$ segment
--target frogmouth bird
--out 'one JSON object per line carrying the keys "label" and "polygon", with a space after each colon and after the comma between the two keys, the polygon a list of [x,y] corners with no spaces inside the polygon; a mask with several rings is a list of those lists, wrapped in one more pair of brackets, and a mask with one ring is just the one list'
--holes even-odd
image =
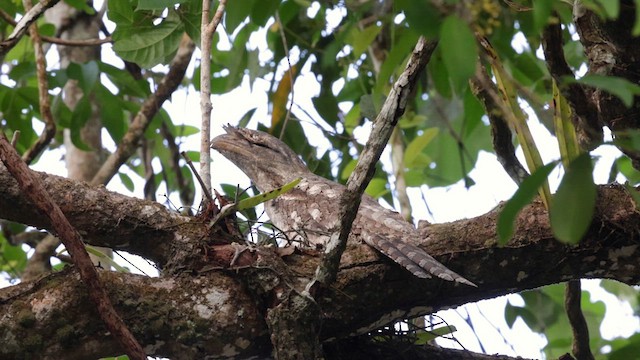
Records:
{"label": "frogmouth bird", "polygon": [[[211,143],[211,147],[219,152],[242,170],[262,193],[287,184],[297,178],[302,179],[295,188],[265,203],[265,210],[273,224],[290,237],[294,237],[316,246],[323,246],[339,223],[336,207],[345,188],[343,185],[329,180],[312,173],[294,151],[278,139],[264,132],[227,126],[225,134],[215,137]],[[429,278],[433,275],[442,279],[474,286],[476,285],[444,266],[423,250],[410,242],[420,236],[414,226],[406,221],[396,212],[385,208],[370,196],[364,195],[348,240],[364,242],[399,264],[419,278]]]}

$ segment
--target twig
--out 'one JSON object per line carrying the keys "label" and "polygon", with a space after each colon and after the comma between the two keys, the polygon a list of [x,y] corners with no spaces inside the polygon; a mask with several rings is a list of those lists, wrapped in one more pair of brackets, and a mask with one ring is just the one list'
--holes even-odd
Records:
{"label": "twig", "polygon": [[594,358],[589,346],[589,332],[587,324],[581,309],[581,284],[579,279],[577,280],[571,280],[566,283],[565,292],[565,309],[572,329],[573,335],[572,351],[577,360],[593,360]]}
{"label": "twig", "polygon": [[52,226],[64,244],[78,269],[82,280],[87,286],[91,300],[95,303],[99,314],[108,329],[123,348],[130,358],[138,360],[146,360],[146,355],[142,348],[126,326],[113,307],[105,290],[101,285],[97,272],[84,247],[80,234],[71,225],[58,206],[53,201],[50,195],[45,189],[40,179],[34,175],[7,140],[4,133],[0,133],[0,158],[14,178],[16,179],[23,194],[38,208],[40,212],[48,218]]}
{"label": "twig", "polygon": [[141,140],[140,151],[140,158],[141,158],[144,171],[144,179],[145,181],[143,189],[143,194],[145,199],[152,201],[156,201],[156,195],[155,195],[157,188],[155,181],[155,175],[152,164],[153,157],[153,153],[151,147],[154,144],[147,139],[144,136]]}
{"label": "twig", "polygon": [[394,188],[398,200],[400,212],[403,218],[409,222],[412,222],[412,206],[407,191],[407,187],[405,173],[405,165],[404,161],[405,151],[405,146],[402,137],[402,133],[399,128],[395,128],[391,136],[390,142],[391,144],[391,159],[393,174],[395,179]]}
{"label": "twig", "polygon": [[4,41],[0,42],[0,57],[4,56],[7,53],[14,47],[25,33],[30,25],[34,22],[49,8],[55,5],[60,0],[43,0],[28,10],[15,26],[14,30]]}
{"label": "twig", "polygon": [[11,142],[12,147],[14,147],[15,148],[17,143],[18,143],[20,136],[21,133],[20,130],[15,130],[12,137]]}
{"label": "twig", "polygon": [[314,278],[307,286],[308,291],[318,281],[326,286],[335,281],[341,256],[346,246],[346,242],[359,207],[362,195],[367,185],[373,176],[376,164],[389,139],[398,120],[404,112],[411,92],[416,85],[418,77],[427,64],[437,44],[436,40],[427,42],[425,38],[421,37],[415,47],[405,69],[393,86],[382,108],[375,121],[372,131],[355,168],[347,182],[347,187],[340,201],[338,216],[341,220],[337,229],[333,232],[327,245],[322,263],[318,267]]}
{"label": "twig", "polygon": [[207,200],[211,203],[213,203],[213,198],[209,189],[207,189],[203,180],[198,173],[194,166],[192,161],[189,157],[186,152],[183,151],[180,153],[185,160],[202,188],[204,194]]}
{"label": "twig", "polygon": [[[41,117],[45,124],[43,131],[36,142],[23,154],[22,158],[25,163],[30,164],[49,144],[55,135],[56,131],[56,125],[53,118],[48,90],[48,83],[46,69],[46,60],[42,45],[42,41],[38,29],[37,24],[33,24],[29,29],[29,33],[33,42],[36,65],[36,71],[38,87],[39,101],[39,105]],[[31,0],[23,0],[25,9],[32,9],[32,4]]]}
{"label": "twig", "polygon": [[211,49],[213,36],[222,18],[226,4],[226,0],[221,0],[211,21],[209,20],[210,8],[210,0],[202,0],[203,5],[201,21],[201,71],[200,76],[201,92],[200,96],[201,118],[200,165],[201,186],[209,195],[208,199],[211,199],[211,164],[210,150],[211,127],[210,128],[212,107],[211,102]]}
{"label": "twig", "polygon": [[502,103],[496,100],[498,97],[498,91],[485,72],[484,68],[480,65],[478,65],[475,76],[470,81],[470,87],[476,97],[482,103],[490,122],[493,144],[497,159],[514,182],[519,185],[529,175],[527,171],[517,158],[515,149],[512,138],[513,135],[506,119],[504,119]]}
{"label": "twig", "polygon": [[66,46],[94,46],[101,45],[113,42],[113,39],[109,36],[102,39],[97,38],[91,39],[81,39],[71,40],[54,37],[46,36],[42,36],[42,41],[49,43]]}
{"label": "twig", "polygon": [[174,135],[170,132],[168,127],[164,121],[160,128],[161,133],[167,142],[169,151],[171,155],[169,161],[170,170],[175,173],[180,198],[183,207],[189,207],[193,204],[194,196],[192,189],[182,173],[179,163],[181,153],[175,139]]}
{"label": "twig", "polygon": [[5,10],[0,8],[0,18],[1,18],[6,22],[15,27],[15,26],[17,23],[13,18],[12,16],[8,14]]}
{"label": "twig", "polygon": [[116,149],[106,160],[91,181],[92,185],[107,184],[110,180],[117,172],[119,168],[135,151],[141,138],[144,136],[144,132],[155,115],[162,105],[171,95],[181,83],[195,47],[194,43],[184,34],[181,43],[176,55],[172,61],[168,72],[159,84],[154,94],[145,100]]}

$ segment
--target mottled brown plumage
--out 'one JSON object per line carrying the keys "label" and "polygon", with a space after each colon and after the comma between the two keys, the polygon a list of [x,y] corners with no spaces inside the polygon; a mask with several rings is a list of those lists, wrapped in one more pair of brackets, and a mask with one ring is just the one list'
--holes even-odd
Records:
{"label": "mottled brown plumage", "polygon": [[[297,237],[315,245],[324,245],[331,233],[339,224],[336,207],[345,186],[313,174],[292,150],[277,138],[263,132],[229,126],[224,128],[227,133],[214,138],[211,146],[239,167],[250,178],[260,191],[265,192],[290,182],[299,177],[303,180],[292,190],[266,203],[265,209],[272,222],[289,236]],[[407,222],[397,213],[383,207],[371,197],[364,195],[350,235],[350,241],[363,241],[404,267],[417,277],[429,278],[433,275],[446,280],[475,285],[447,268],[421,249],[408,242],[420,236],[413,225]]]}

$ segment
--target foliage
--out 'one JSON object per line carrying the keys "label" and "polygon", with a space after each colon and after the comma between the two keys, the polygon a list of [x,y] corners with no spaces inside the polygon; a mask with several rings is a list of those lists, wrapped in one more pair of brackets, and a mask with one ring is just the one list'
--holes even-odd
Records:
{"label": "foliage", "polygon": [[[301,0],[248,0],[228,2],[222,29],[214,35],[212,59],[212,92],[222,95],[244,85],[256,90],[268,83],[269,115],[249,108],[242,118],[228,120],[278,134],[286,127],[283,138],[317,174],[344,183],[355,166],[363,140],[355,135],[372,121],[420,35],[441,41],[399,126],[404,147],[402,174],[408,187],[444,187],[459,183],[473,187],[472,172],[481,152],[495,152],[491,144],[490,115],[472,91],[468,82],[479,70],[495,78],[504,103],[502,113],[516,133],[532,175],[523,181],[513,198],[506,203],[498,222],[498,235],[503,245],[511,238],[517,213],[540,192],[550,209],[550,220],[557,240],[577,244],[589,228],[597,196],[592,174],[594,159],[574,149],[557,192],[552,199],[546,178],[559,163],[557,159],[544,164],[527,125],[536,117],[553,133],[548,113],[551,104],[568,85],[576,84],[612,94],[627,107],[634,107],[640,87],[630,79],[608,75],[590,74],[556,83],[539,53],[542,31],[551,22],[562,22],[562,38],[575,38],[571,6],[562,1],[512,1],[444,2],[446,7],[460,7],[469,17],[465,18],[452,11],[444,17],[436,2],[404,0],[390,3],[375,1],[312,2]],[[199,45],[202,5],[197,1],[128,1],[109,1],[105,19],[112,27],[113,50],[117,56],[65,67],[53,63],[47,76],[53,115],[59,129],[69,129],[74,146],[86,151],[95,150],[81,140],[81,129],[92,115],[92,100],[101,109],[100,116],[106,133],[115,145],[120,144],[143,100],[152,94],[178,48],[184,32]],[[140,155],[132,156],[118,174],[121,182],[130,191],[140,191],[133,178],[165,186],[168,193],[186,192],[181,206],[192,207],[195,188],[191,173],[168,144],[180,147],[200,131],[175,114],[160,109],[146,129],[144,137],[152,157],[149,162]],[[39,104],[34,51],[27,36],[3,57],[0,78],[0,123],[7,136],[20,132],[16,147],[22,154],[36,142],[43,120]],[[549,341],[544,351],[548,357],[558,357],[570,346],[570,330],[562,315],[562,293],[557,285],[521,294],[526,307],[506,306],[505,317],[510,325],[521,317],[531,329],[546,335]],[[605,305],[583,296],[583,308],[591,326],[593,348],[611,347],[611,358],[621,358],[640,347],[640,338],[602,340],[596,327],[605,315]],[[0,234],[0,270],[16,279],[27,263],[26,247],[11,245],[7,235]],[[394,174],[380,164],[366,192],[393,205]],[[603,20],[619,19],[621,5],[630,6],[628,1],[591,0],[583,4]],[[295,83],[310,74],[320,87],[310,100],[313,108],[299,109]],[[622,176],[634,184],[640,183],[640,175],[629,158],[622,156],[612,166],[610,179]],[[579,42],[566,41],[563,45],[567,64],[575,71],[589,63]],[[75,79],[84,96],[72,110],[63,101],[63,86]],[[182,92],[199,91],[200,66],[198,62],[183,81]],[[0,9],[14,20],[25,12],[21,1],[0,0]],[[620,135],[612,145],[638,152],[633,135]],[[320,130],[329,148],[311,146],[310,129]],[[41,19],[38,24],[41,35],[55,36],[55,28]],[[120,65],[124,61],[144,68],[141,78]],[[0,36],[6,37],[14,26],[1,20]],[[2,223],[5,234],[16,234],[26,230]],[[48,150],[60,147],[63,139],[59,130]],[[234,199],[237,187],[222,184],[222,190]],[[255,209],[242,209],[245,218],[258,219]],[[152,168],[153,176],[147,178],[148,162],[160,164]],[[629,288],[608,289],[620,297]],[[640,34],[640,16],[631,30]],[[561,141],[576,138],[572,128]],[[636,303],[638,295],[632,290],[627,296]],[[198,154],[190,151],[190,157],[197,162]],[[480,38],[492,47],[482,48]],[[87,10],[83,1],[74,6]],[[243,193],[238,200],[249,198]],[[565,122],[572,116],[564,114]]]}

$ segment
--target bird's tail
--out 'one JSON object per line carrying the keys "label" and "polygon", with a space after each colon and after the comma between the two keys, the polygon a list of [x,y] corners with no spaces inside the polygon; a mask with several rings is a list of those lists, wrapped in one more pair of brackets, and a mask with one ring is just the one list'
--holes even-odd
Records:
{"label": "bird's tail", "polygon": [[431,278],[433,276],[449,281],[453,281],[475,287],[478,287],[475,284],[449,269],[420,248],[410,243],[398,242],[390,241],[384,237],[375,235],[375,239],[365,239],[367,243],[372,242],[370,243],[373,247],[381,249],[383,253],[419,278]]}

